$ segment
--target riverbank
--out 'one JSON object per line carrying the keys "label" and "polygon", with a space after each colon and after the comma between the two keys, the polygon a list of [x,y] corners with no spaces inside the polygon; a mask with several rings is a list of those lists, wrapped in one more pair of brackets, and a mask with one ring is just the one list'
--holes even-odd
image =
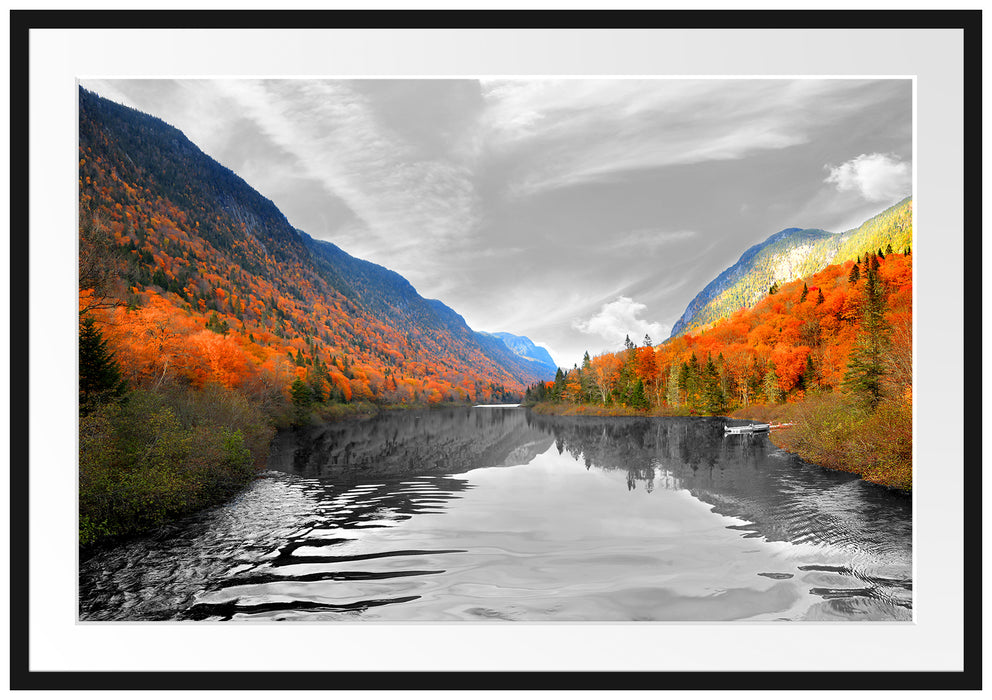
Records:
{"label": "riverbank", "polygon": [[[727,417],[781,425],[781,429],[771,430],[770,439],[777,447],[797,455],[806,461],[830,469],[856,474],[866,481],[906,492],[912,489],[912,407],[908,401],[883,401],[875,412],[870,412],[858,406],[840,394],[824,393],[810,396],[799,402],[772,404],[758,404],[734,410]],[[539,415],[689,417],[699,415],[687,409],[659,408],[648,410],[627,407],[557,402],[540,402],[527,407]]]}
{"label": "riverbank", "polygon": [[238,393],[219,385],[209,385],[200,390],[169,387],[156,392],[137,390],[128,393],[117,402],[102,404],[79,418],[79,544],[85,549],[106,542],[113,542],[149,531],[165,523],[228,500],[250,483],[265,465],[269,443],[276,430],[269,417]]}
{"label": "riverbank", "polygon": [[874,412],[861,408],[841,395],[828,393],[807,398],[802,402],[772,405],[755,405],[735,410],[730,417],[749,419],[771,424],[788,422],[793,425],[770,432],[770,439],[777,447],[797,455],[805,461],[827,468],[856,474],[866,481],[906,492],[912,490],[912,405],[907,401],[884,400]]}
{"label": "riverbank", "polygon": [[471,402],[448,402],[433,404],[377,404],[365,401],[312,405],[299,425],[292,426],[289,411],[265,411],[238,392],[218,385],[209,385],[200,390],[165,386],[156,391],[135,390],[126,394],[120,401],[101,405],[79,418],[79,543],[83,557],[102,547],[112,546],[208,508],[228,502],[254,481],[265,467],[274,435],[281,430],[341,421],[370,419],[384,413],[472,406]]}

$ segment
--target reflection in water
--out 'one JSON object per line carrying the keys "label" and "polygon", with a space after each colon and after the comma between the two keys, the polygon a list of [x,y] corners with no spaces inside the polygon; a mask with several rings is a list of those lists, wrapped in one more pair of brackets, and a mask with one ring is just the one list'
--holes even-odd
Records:
{"label": "reflection in water", "polygon": [[724,434],[723,426],[728,422],[723,418],[531,417],[531,422],[554,434],[557,448],[588,466],[624,472],[629,490],[640,484],[650,493],[656,486],[672,490],[684,489],[719,513],[746,521],[729,527],[742,531],[745,537],[759,537],[767,541],[832,546],[851,552],[851,564],[845,567],[799,566],[802,571],[820,571],[851,576],[868,585],[867,589],[836,589],[822,586],[812,589],[829,599],[867,594],[909,609],[912,598],[911,560],[912,538],[911,498],[865,482],[850,474],[819,468],[775,447],[764,434]]}
{"label": "reflection in water", "polygon": [[905,619],[911,618],[911,499],[839,473],[809,465],[776,449],[763,435],[723,435],[724,419],[547,417],[521,409],[456,409],[391,413],[367,420],[332,423],[304,433],[284,433],[274,442],[267,474],[231,503],[93,557],[80,564],[80,615],[82,619],[534,619],[557,620]]}
{"label": "reflection in water", "polygon": [[367,420],[330,423],[302,432],[284,432],[273,443],[268,465],[272,469],[306,477],[333,478],[338,484],[342,481],[397,478],[406,475],[461,473],[479,467],[526,464],[551,444],[545,428],[531,425],[524,410],[469,408],[451,408],[426,411],[408,411],[382,414]]}
{"label": "reflection in water", "polygon": [[884,535],[869,542],[873,547],[904,543],[911,535],[911,499],[865,482],[853,475],[804,464],[798,457],[780,451],[762,434],[723,435],[724,418],[612,418],[531,416],[531,423],[554,435],[557,449],[568,453],[588,466],[625,472],[630,490],[640,483],[650,493],[658,484],[667,489],[684,489],[714,507],[715,512],[749,521],[743,528],[770,540],[797,543],[808,541],[840,545],[855,543],[875,532]]}

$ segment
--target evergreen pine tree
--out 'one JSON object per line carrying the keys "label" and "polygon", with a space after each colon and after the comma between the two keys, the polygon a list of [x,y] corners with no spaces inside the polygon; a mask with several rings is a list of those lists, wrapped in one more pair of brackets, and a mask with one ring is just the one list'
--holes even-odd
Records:
{"label": "evergreen pine tree", "polygon": [[297,425],[303,425],[309,418],[313,399],[311,388],[301,379],[297,377],[291,386],[291,397],[294,408],[295,417],[294,422]]}
{"label": "evergreen pine tree", "polygon": [[644,347],[653,347],[653,342],[649,334],[646,333],[644,337]]}
{"label": "evergreen pine tree", "polygon": [[639,378],[638,379],[631,394],[630,405],[635,408],[640,409],[647,409],[649,406],[644,390],[643,380]]}
{"label": "evergreen pine tree", "polygon": [[859,264],[856,263],[851,269],[848,279],[849,284],[852,285],[856,284],[860,278],[860,273]]}
{"label": "evergreen pine tree", "polygon": [[818,379],[811,355],[808,355],[806,359],[806,364],[802,378],[803,387],[807,392],[814,391],[819,388],[819,384]]}
{"label": "evergreen pine tree", "polygon": [[885,317],[886,295],[883,283],[871,267],[866,276],[862,304],[862,322],[854,346],[851,351],[843,383],[844,388],[856,396],[872,411],[877,407],[882,397],[882,378],[886,372],[885,363],[891,329]]}
{"label": "evergreen pine tree", "polygon": [[563,396],[565,384],[565,376],[561,369],[562,368],[557,368],[552,393],[552,398],[556,401],[560,401]]}
{"label": "evergreen pine tree", "polygon": [[822,304],[825,300],[825,298],[823,294],[822,289],[818,289],[818,292],[816,304],[818,305]]}
{"label": "evergreen pine tree", "polygon": [[591,360],[588,351],[585,351],[583,359],[579,379],[582,392],[581,400],[584,402],[590,401],[594,394],[595,389],[594,376],[592,371]]}
{"label": "evergreen pine tree", "polygon": [[799,301],[801,303],[805,301],[808,295],[809,290],[808,289],[807,285],[804,281],[804,285]]}
{"label": "evergreen pine tree", "polygon": [[121,375],[120,369],[101,332],[96,328],[94,319],[88,316],[82,320],[79,336],[79,410],[82,415],[88,414],[97,404],[118,399],[123,396],[126,390],[126,385]]}
{"label": "evergreen pine tree", "polygon": [[229,324],[225,321],[221,320],[215,311],[211,313],[206,324],[207,329],[222,335],[226,335],[230,329]]}
{"label": "evergreen pine tree", "polygon": [[716,366],[709,357],[703,372],[703,407],[706,413],[713,415],[719,414],[723,410],[724,404],[724,398],[722,389],[720,383],[720,377]]}
{"label": "evergreen pine tree", "polygon": [[[324,403],[329,398],[325,391],[325,385],[329,377],[326,367],[318,357],[315,361],[313,370],[310,374],[309,381],[313,403]],[[387,380],[390,378],[387,374]]]}

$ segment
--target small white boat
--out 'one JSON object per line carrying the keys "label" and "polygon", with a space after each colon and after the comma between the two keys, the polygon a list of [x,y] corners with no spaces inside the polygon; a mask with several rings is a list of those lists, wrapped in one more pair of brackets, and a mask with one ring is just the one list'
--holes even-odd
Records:
{"label": "small white boat", "polygon": [[740,434],[770,431],[770,424],[748,424],[750,425],[734,426],[724,426],[725,433],[732,434]]}

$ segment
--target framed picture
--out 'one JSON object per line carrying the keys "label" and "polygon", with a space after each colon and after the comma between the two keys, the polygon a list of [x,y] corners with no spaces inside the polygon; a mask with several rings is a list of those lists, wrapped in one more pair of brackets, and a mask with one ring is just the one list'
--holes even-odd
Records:
{"label": "framed picture", "polygon": [[[11,684],[13,689],[537,689],[979,689],[980,654],[965,640],[980,632],[981,554],[980,410],[972,406],[980,375],[981,235],[980,187],[980,11],[255,11],[11,12]],[[105,516],[107,498],[122,498],[124,477],[85,450],[124,451],[90,414],[158,433],[138,451],[164,461],[167,429],[191,479],[193,462],[251,465],[252,431],[211,423],[216,412],[244,411],[248,395],[284,430],[268,452],[266,487],[210,500],[210,520],[158,520],[137,549],[128,523]],[[893,391],[894,359],[882,389],[863,352],[872,316],[889,346],[901,347],[900,411],[867,420],[856,475],[827,470],[790,455],[796,440],[765,438],[816,396],[862,396],[866,417]],[[358,428],[327,428],[323,420],[376,413],[385,406],[434,407]],[[153,337],[157,303],[190,327],[137,347],[139,333]],[[571,418],[493,406],[546,400],[576,407]],[[115,304],[100,308],[101,283],[82,280],[114,266]],[[165,409],[154,392],[170,382],[198,392]],[[98,391],[79,382],[112,366],[118,374]],[[795,310],[794,343],[785,348],[784,325],[780,304]],[[124,409],[109,399],[123,378],[134,393]],[[308,268],[264,228],[307,250]],[[903,236],[855,250],[885,226]],[[727,340],[733,313],[752,343]],[[324,482],[328,463],[362,473]],[[378,440],[389,445],[366,459],[358,453]],[[91,542],[123,542],[92,557]],[[392,467],[398,452],[419,471]]]}

